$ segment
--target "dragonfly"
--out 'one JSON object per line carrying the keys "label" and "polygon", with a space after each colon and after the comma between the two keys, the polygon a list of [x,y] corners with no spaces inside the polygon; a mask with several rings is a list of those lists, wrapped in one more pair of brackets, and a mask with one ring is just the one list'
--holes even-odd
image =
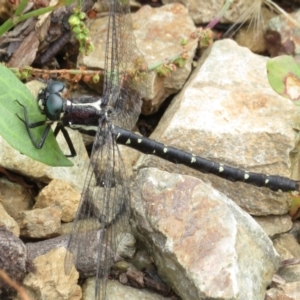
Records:
{"label": "dragonfly", "polygon": [[[94,269],[90,272],[96,274],[95,299],[105,300],[106,296],[106,286],[111,267],[120,257],[128,255],[120,252],[119,245],[121,240],[133,240],[130,236],[130,193],[118,144],[126,145],[146,154],[155,155],[172,162],[186,165],[204,173],[211,173],[231,181],[240,181],[257,186],[262,186],[275,190],[290,191],[299,190],[299,182],[280,176],[249,172],[214,162],[192,154],[138,135],[130,131],[139,116],[141,109],[141,100],[145,93],[147,78],[147,65],[143,56],[136,46],[133,33],[128,0],[111,0],[109,17],[105,60],[104,83],[103,97],[92,98],[84,103],[76,103],[63,97],[64,84],[54,80],[39,94],[38,103],[41,113],[46,116],[46,120],[30,123],[27,113],[27,109],[23,105],[24,117],[17,116],[24,123],[33,144],[38,148],[42,148],[52,124],[58,122],[53,134],[63,133],[70,150],[70,156],[76,156],[76,151],[65,127],[69,127],[84,132],[95,131],[96,133],[81,199],[68,244],[68,253],[65,260],[65,270],[67,274],[73,265],[79,265],[91,240],[97,240],[97,256],[93,257]],[[35,141],[30,129],[47,124],[40,141]]]}
{"label": "dragonfly", "polygon": [[[47,116],[47,120],[34,123],[30,123],[28,119],[26,107],[19,103],[23,107],[24,111],[25,120],[18,116],[20,120],[24,123],[33,144],[38,148],[42,148],[52,124],[57,121],[59,121],[54,131],[55,137],[61,130],[69,147],[70,153],[67,157],[72,157],[76,156],[76,151],[65,127],[69,127],[90,135],[93,132],[97,132],[99,124],[98,119],[101,114],[101,108],[102,98],[86,96],[80,99],[73,99],[73,102],[62,97],[65,86],[62,82],[57,81],[53,81],[44,89],[40,91],[39,98],[41,112]],[[114,137],[114,141],[120,144],[134,149],[144,154],[156,156],[173,163],[182,164],[205,174],[209,173],[233,182],[242,182],[259,187],[265,187],[271,190],[287,192],[300,190],[299,181],[291,180],[290,178],[276,175],[269,175],[261,173],[252,172],[229,166],[201,157],[177,148],[168,146],[150,138],[143,137],[125,128],[114,124],[123,122],[115,120],[111,127]],[[29,129],[48,124],[39,142],[35,141]],[[55,117],[52,111],[57,104],[57,102],[59,107]],[[129,125],[127,120],[128,127],[133,126],[134,122]],[[81,101],[85,104],[77,103]],[[94,148],[96,144],[94,141]]]}
{"label": "dragonfly", "polygon": [[[70,114],[65,114],[65,121],[74,129],[80,128],[88,130],[91,123],[97,125],[97,129],[81,199],[67,247],[68,251],[65,261],[65,270],[68,274],[73,264],[77,265],[80,261],[81,257],[85,255],[86,247],[97,231],[98,249],[95,260],[96,271],[95,292],[95,299],[106,299],[106,286],[111,267],[117,259],[119,242],[127,237],[130,232],[130,196],[128,182],[125,178],[125,170],[117,144],[113,124],[120,122],[126,128],[131,129],[139,116],[141,109],[141,98],[147,77],[147,65],[141,53],[136,46],[132,26],[129,0],[110,0],[105,58],[104,81],[103,97],[95,102],[91,110],[89,105],[78,106],[72,111],[72,102],[67,102]],[[82,124],[82,119],[77,118],[84,115],[83,120],[87,120],[86,124]]]}
{"label": "dragonfly", "polygon": [[[95,290],[95,299],[106,299],[106,287],[110,268],[118,258],[118,246],[120,241],[129,239],[131,244],[129,220],[130,216],[130,196],[123,163],[117,143],[113,124],[120,124],[125,128],[131,129],[136,122],[141,110],[141,99],[147,82],[147,65],[142,55],[136,46],[132,27],[129,0],[110,0],[105,60],[103,97],[87,105],[76,105],[71,101],[62,99],[61,94],[64,88],[61,82],[53,82],[39,94],[38,103],[40,110],[46,116],[47,120],[33,123],[29,122],[26,108],[20,103],[24,110],[24,119],[18,116],[21,121],[25,123],[30,139],[37,148],[42,148],[51,126],[56,121],[60,121],[53,133],[57,135],[61,130],[70,148],[71,157],[77,155],[65,127],[81,130],[95,129],[96,133],[87,173],[78,210],[76,214],[67,248],[67,252],[64,269],[67,274],[71,271],[72,266],[80,264],[92,239],[97,241],[97,257],[93,258],[95,267],[93,271],[96,275]],[[47,124],[40,141],[36,142],[30,129]]]}

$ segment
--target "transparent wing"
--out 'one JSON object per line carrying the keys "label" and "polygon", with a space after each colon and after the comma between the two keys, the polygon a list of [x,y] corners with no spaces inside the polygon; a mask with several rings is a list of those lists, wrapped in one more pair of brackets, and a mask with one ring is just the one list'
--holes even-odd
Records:
{"label": "transparent wing", "polygon": [[146,90],[147,72],[147,65],[142,54],[137,48],[133,31],[130,10],[129,0],[110,0],[110,9],[106,48],[103,102],[103,107],[112,107],[114,110],[113,123],[131,130],[136,122],[141,110],[141,99],[145,94]]}
{"label": "transparent wing", "polygon": [[111,267],[118,257],[117,250],[119,241],[122,235],[130,232],[129,220],[130,216],[130,197],[124,168],[111,126],[104,120],[100,125],[97,132],[91,157],[88,173],[86,178],[79,208],[75,219],[73,225],[71,236],[67,247],[68,251],[65,260],[65,272],[69,273],[74,263],[76,268],[84,273],[84,277],[91,276],[96,274],[96,282],[95,299],[105,299],[106,283]]}
{"label": "transparent wing", "polygon": [[72,232],[68,246],[68,252],[65,262],[65,271],[69,272],[74,261],[77,269],[83,268],[87,261],[91,261],[91,265],[87,267],[87,276],[96,273],[96,282],[95,299],[105,299],[107,277],[116,257],[118,238],[130,231],[129,221],[130,213],[130,197],[123,165],[112,129],[111,123],[131,129],[139,116],[141,107],[141,96],[145,92],[147,76],[147,66],[136,46],[133,34],[130,12],[129,0],[110,0],[110,9],[106,49],[104,85],[104,91],[101,106],[102,116],[99,121],[99,125],[94,144],[88,172],[85,183],[81,201],[73,226]]}

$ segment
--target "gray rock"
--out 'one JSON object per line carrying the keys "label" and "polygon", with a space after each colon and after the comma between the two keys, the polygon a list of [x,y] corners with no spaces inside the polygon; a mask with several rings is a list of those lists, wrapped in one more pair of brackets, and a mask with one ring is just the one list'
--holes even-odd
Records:
{"label": "gray rock", "polygon": [[51,251],[44,255],[38,257],[33,260],[36,269],[35,272],[30,273],[24,278],[23,285],[25,290],[30,298],[31,299],[50,299],[63,300],[67,299],[72,300],[78,300],[82,298],[81,288],[76,284],[79,276],[74,267],[71,272],[66,275],[63,268],[64,264],[64,259],[66,251],[64,248],[59,248]]}
{"label": "gray rock", "polygon": [[44,255],[52,250],[62,247],[66,248],[68,243],[69,236],[68,235],[64,235],[64,236],[55,237],[55,238],[48,239],[38,242],[31,243],[33,242],[26,243],[27,250],[29,259],[33,260],[34,259],[39,256]]}
{"label": "gray rock", "polygon": [[74,220],[75,216],[79,203],[81,195],[78,191],[72,188],[69,184],[62,180],[54,179],[46,187],[42,189],[37,197],[36,202],[33,209],[40,208],[45,208],[50,206],[57,205],[61,207],[62,211],[61,220],[64,222],[70,222]]}
{"label": "gray rock", "polygon": [[[214,44],[199,61],[198,66],[181,92],[176,96],[153,133],[150,137],[163,143],[230,166],[268,174],[279,175],[295,178],[300,178],[297,160],[299,156],[290,154],[297,148],[298,134],[294,129],[294,124],[299,122],[299,109],[289,101],[276,94],[271,88],[266,77],[266,58],[254,54],[230,40],[223,40]],[[142,155],[136,165],[137,169],[151,166],[172,172],[190,174],[210,183],[251,214],[258,216],[287,214],[291,201],[288,195],[283,193],[270,191],[264,188],[258,188],[242,183],[233,183],[219,178],[213,175],[205,175],[180,165],[171,164],[149,155]]]}
{"label": "gray rock", "polygon": [[300,279],[300,248],[299,244],[296,240],[292,234],[282,234],[273,240],[274,246],[280,255],[282,261],[289,260],[298,260],[298,263],[294,264],[290,264],[284,265],[278,270],[278,274],[287,282],[300,282],[299,277]]}
{"label": "gray rock", "polygon": [[183,299],[223,299],[255,300],[264,299],[266,289],[279,265],[279,257],[270,240],[258,224],[232,201],[200,180],[193,177],[167,173],[150,168],[140,170],[132,190],[133,220],[133,225],[138,237],[146,246],[154,260],[161,278]]}
{"label": "gray rock", "polygon": [[0,204],[0,226],[4,226],[10,231],[17,237],[19,237],[20,233],[20,228],[18,224],[6,211],[1,203]]}
{"label": "gray rock", "polygon": [[[215,18],[220,11],[224,4],[224,1],[220,0],[196,1],[198,0],[180,0],[180,2],[188,8],[191,16],[196,24],[204,24],[210,22],[214,18]],[[220,22],[229,23],[239,22],[239,23],[247,21],[249,19],[249,15],[244,17],[240,20],[242,15],[244,14],[245,10],[249,10],[249,8],[253,3],[253,1],[247,0],[243,0],[231,3],[230,7]],[[162,0],[163,4],[178,2],[178,0]]]}
{"label": "gray rock", "polygon": [[[149,67],[152,67],[170,60],[177,55],[180,55],[184,50],[181,44],[182,39],[189,39],[190,34],[197,29],[195,26],[185,7],[178,3],[164,6],[157,8],[152,8],[149,6],[144,6],[136,13],[132,15],[134,33],[137,45],[144,56]],[[183,68],[177,68],[177,71],[173,73],[171,77],[163,77],[154,72],[149,73],[144,104],[142,110],[144,114],[150,114],[156,112],[162,103],[168,96],[177,92],[182,88],[191,71],[191,64],[198,43],[192,43],[191,47],[188,51],[188,57]],[[84,65],[89,68],[104,68],[105,59],[104,54],[106,42],[107,22],[107,18],[99,18],[91,21],[89,27],[91,37],[96,48],[89,56],[79,56],[79,65]]]}
{"label": "gray rock", "polygon": [[[24,278],[26,273],[34,270],[33,266],[30,262],[30,259],[28,259],[26,247],[23,242],[12,233],[3,226],[0,226],[0,269],[6,273],[11,279],[20,284]],[[1,277],[0,284],[0,298],[4,299],[6,295],[14,292],[14,289],[4,281],[3,281]]]}
{"label": "gray rock", "polygon": [[[51,167],[33,160],[26,156],[21,154],[0,137],[0,148],[1,150],[0,165],[10,170],[26,175],[39,181],[47,183],[55,178],[64,180],[68,182],[79,191],[82,190],[83,184],[81,175],[83,170],[87,170],[88,162],[88,157],[80,133],[69,129],[68,131],[78,155],[73,160],[74,166],[69,168],[63,167]],[[69,149],[65,144],[64,138],[59,134],[57,139],[60,146],[64,153],[68,153]]]}
{"label": "gray rock", "polygon": [[45,208],[41,209],[36,209],[19,213],[18,218],[17,216],[17,221],[20,227],[20,232],[21,236],[31,238],[47,238],[54,237],[60,235],[61,229],[61,209],[58,205]]}
{"label": "gray rock", "polygon": [[277,216],[269,215],[271,216],[260,217],[256,216],[253,217],[256,222],[260,225],[268,236],[271,237],[275,236],[279,234],[288,232],[292,227],[293,223],[290,216],[289,215],[285,215]]}
{"label": "gray rock", "polygon": [[283,284],[280,285],[276,288],[272,288],[267,291],[265,300],[276,300],[280,299],[287,300],[296,300],[300,299],[300,282],[298,281],[299,282],[295,282]]}
{"label": "gray rock", "polygon": [[11,217],[16,218],[19,212],[33,208],[34,201],[32,196],[29,192],[29,190],[19,184],[12,182],[7,179],[3,177],[4,178],[0,178],[0,200],[5,209]]}
{"label": "gray rock", "polygon": [[[68,253],[64,263],[67,265],[66,272],[71,264],[76,264],[76,268],[80,274],[80,278],[86,278],[90,276],[94,276],[96,272],[97,259],[99,250],[99,239],[101,234],[101,230],[80,234],[74,237],[77,243],[75,249],[71,249],[75,254],[75,258],[69,253]],[[131,234],[127,233],[128,234],[119,234],[116,238],[115,244],[111,245],[104,245],[106,257],[101,257],[102,261],[99,267],[109,264],[113,265],[113,263],[124,258],[132,257],[135,251],[135,239]],[[26,246],[29,254],[29,258],[32,260],[40,256],[45,255],[51,251],[61,247],[67,248],[70,235],[64,235],[55,238],[33,243],[27,243]],[[111,247],[117,250],[117,254],[113,252]]]}
{"label": "gray rock", "polygon": [[[114,280],[108,280],[106,294],[107,300],[158,300],[169,299],[171,298],[166,298],[152,292],[148,290],[141,290],[120,284],[120,283]],[[83,296],[82,300],[87,300],[94,299],[95,283],[94,278],[88,278],[85,282],[83,286]]]}

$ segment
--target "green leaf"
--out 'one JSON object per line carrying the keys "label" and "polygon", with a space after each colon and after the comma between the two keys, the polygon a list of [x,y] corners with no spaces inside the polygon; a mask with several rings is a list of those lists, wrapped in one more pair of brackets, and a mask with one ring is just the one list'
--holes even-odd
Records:
{"label": "green leaf", "polygon": [[[16,115],[17,112],[20,117],[24,119],[24,115],[23,108],[14,100],[17,100],[27,108],[28,112],[28,116],[31,123],[44,120],[46,119],[39,110],[36,100],[24,84],[21,83],[9,69],[0,64],[0,110],[1,114],[0,121],[0,134],[12,147],[31,158],[38,161],[51,166],[71,166],[74,164],[65,157],[57,143],[52,130],[48,134],[46,141],[42,149],[37,149],[32,143],[29,137],[24,124]],[[46,126],[42,126],[32,129],[33,134],[36,140],[39,141]]]}
{"label": "green leaf", "polygon": [[299,218],[300,216],[300,197],[291,193],[290,196],[292,200],[292,202],[289,213],[293,220],[295,220]]}
{"label": "green leaf", "polygon": [[275,92],[288,99],[292,100],[295,105],[300,105],[300,67],[299,63],[295,59],[287,55],[271,58],[267,63],[267,67],[268,79],[271,86]]}

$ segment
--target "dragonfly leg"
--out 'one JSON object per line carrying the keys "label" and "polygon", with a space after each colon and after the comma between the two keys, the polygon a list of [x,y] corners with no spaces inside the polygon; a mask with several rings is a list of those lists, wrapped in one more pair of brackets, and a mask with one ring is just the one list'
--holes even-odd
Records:
{"label": "dragonfly leg", "polygon": [[16,115],[25,125],[26,127],[31,128],[35,128],[46,124],[46,120],[36,122],[32,123],[29,123],[28,118],[27,110],[26,107],[17,100],[14,100],[23,108],[25,120],[23,119],[17,114]]}
{"label": "dragonfly leg", "polygon": [[[47,123],[46,120],[36,122],[32,123],[29,123],[27,111],[26,107],[17,100],[15,100],[19,105],[23,107],[24,115],[25,120],[23,119],[17,114],[16,115],[25,125],[27,131],[31,141],[36,148],[40,149],[42,148],[50,129],[52,123]],[[45,129],[39,142],[36,142],[32,134],[30,129],[45,125],[46,123],[47,125]]]}
{"label": "dragonfly leg", "polygon": [[77,154],[71,139],[67,131],[64,126],[59,123],[57,123],[57,125],[54,131],[54,134],[56,137],[60,130],[62,132],[65,139],[69,148],[71,154],[69,155],[64,155],[67,157],[75,157]]}

